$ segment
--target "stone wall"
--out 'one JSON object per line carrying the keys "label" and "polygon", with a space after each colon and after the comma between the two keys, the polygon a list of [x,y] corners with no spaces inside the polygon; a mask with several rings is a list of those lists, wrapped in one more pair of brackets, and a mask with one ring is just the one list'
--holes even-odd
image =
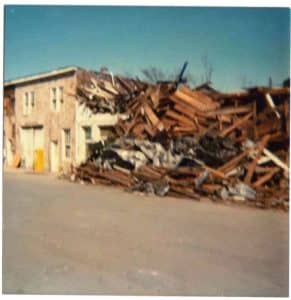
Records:
{"label": "stone wall", "polygon": [[[50,78],[19,85],[15,89],[15,108],[16,130],[16,150],[21,156],[22,148],[20,137],[22,128],[26,127],[43,126],[44,140],[44,147],[45,167],[46,171],[50,169],[50,141],[57,141],[59,147],[58,147],[60,167],[63,168],[67,168],[70,163],[74,164],[76,155],[75,150],[75,115],[76,101],[73,95],[75,90],[75,73],[73,72],[66,75],[57,76]],[[63,87],[63,102],[60,106],[59,111],[53,111],[51,103],[51,87]],[[64,128],[71,130],[71,154],[70,159],[63,158],[62,151],[61,152],[63,143],[62,136],[62,132]],[[26,92],[35,92],[35,105],[30,114],[24,115],[24,98]]]}

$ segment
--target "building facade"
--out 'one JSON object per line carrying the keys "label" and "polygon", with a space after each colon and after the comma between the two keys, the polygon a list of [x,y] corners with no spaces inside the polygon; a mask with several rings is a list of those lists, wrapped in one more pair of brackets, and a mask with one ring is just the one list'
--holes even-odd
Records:
{"label": "building facade", "polygon": [[[112,126],[116,123],[118,118],[116,115],[102,114],[93,115],[85,108],[81,106],[75,98],[76,84],[76,77],[77,67],[69,67],[46,73],[5,82],[4,89],[8,96],[8,91],[13,90],[14,102],[10,101],[13,109],[8,119],[8,115],[4,119],[4,132],[6,160],[6,165],[11,166],[14,155],[19,155],[21,160],[21,167],[29,169],[33,169],[37,158],[36,155],[41,153],[43,160],[43,169],[54,173],[69,171],[71,166],[75,166],[85,160],[87,153],[86,148],[88,143],[96,142],[104,138],[100,132],[102,126]],[[12,139],[13,147],[9,144]]]}
{"label": "building facade", "polygon": [[108,113],[92,114],[92,111],[83,105],[77,104],[76,115],[76,150],[77,154],[76,159],[76,163],[79,164],[87,158],[88,154],[89,145],[99,141],[103,141],[109,137],[113,134],[113,127],[117,122],[119,117],[117,114],[113,115]]}
{"label": "building facade", "polygon": [[16,136],[15,113],[15,100],[14,89],[13,87],[11,88],[6,88],[4,91],[3,108],[3,122],[4,126],[3,147],[3,154],[5,161],[3,161],[9,165],[12,165],[13,161],[13,155],[15,147],[16,140]]}

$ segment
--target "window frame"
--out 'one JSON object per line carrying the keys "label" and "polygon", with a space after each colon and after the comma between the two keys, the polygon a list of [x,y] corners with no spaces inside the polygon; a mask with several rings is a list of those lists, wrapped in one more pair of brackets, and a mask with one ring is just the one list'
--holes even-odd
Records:
{"label": "window frame", "polygon": [[30,96],[29,99],[30,97],[29,101],[30,99],[29,104],[30,102],[29,108],[30,114],[33,110],[34,112],[35,106],[35,93],[34,91],[30,91],[29,96]]}
{"label": "window frame", "polygon": [[[91,141],[92,139],[92,126],[83,126],[85,141]],[[86,134],[90,133],[89,134],[89,135]]]}
{"label": "window frame", "polygon": [[57,88],[55,87],[51,87],[50,89],[51,93],[50,91],[50,96],[51,110],[55,112],[57,112]]}
{"label": "window frame", "polygon": [[64,102],[64,87],[62,86],[55,86],[50,88],[50,100],[51,110],[54,112],[60,112],[61,110],[62,105]]}
{"label": "window frame", "polygon": [[29,92],[24,92],[23,99],[23,115],[25,115],[25,116],[29,114]]}
{"label": "window frame", "polygon": [[64,101],[64,88],[63,86],[59,86],[58,89],[58,97],[59,107],[60,109]]}
{"label": "window frame", "polygon": [[71,139],[71,129],[69,128],[64,128],[63,131],[63,154],[65,159],[70,159],[71,157]]}

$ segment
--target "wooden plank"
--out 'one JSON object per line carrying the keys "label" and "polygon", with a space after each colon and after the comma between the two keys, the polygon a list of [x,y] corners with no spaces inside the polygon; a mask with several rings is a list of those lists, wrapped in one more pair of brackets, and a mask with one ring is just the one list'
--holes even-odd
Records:
{"label": "wooden plank", "polygon": [[[194,101],[196,100],[178,90],[174,93],[174,94],[170,96],[170,99],[179,103],[180,102],[182,102],[190,106],[196,110],[201,111],[201,112],[205,111],[205,106],[198,101]],[[210,110],[209,108],[208,110]]]}
{"label": "wooden plank", "polygon": [[197,108],[192,105],[191,102],[189,105],[189,103],[184,101],[179,98],[174,94],[173,94],[169,96],[169,99],[173,102],[177,104],[180,104],[184,106],[185,107],[186,107],[195,112],[197,111]]}
{"label": "wooden plank", "polygon": [[185,86],[182,86],[178,89],[181,91],[185,94],[189,96],[202,104],[205,108],[206,109],[215,109],[219,108],[220,104],[219,103],[212,100],[209,96],[202,92],[198,91],[194,91],[184,85]]}
{"label": "wooden plank", "polygon": [[119,92],[113,87],[112,83],[110,83],[106,81],[103,82],[104,85],[105,86],[100,88],[107,90],[105,91],[112,93],[114,95],[119,95]]}
{"label": "wooden plank", "polygon": [[116,76],[115,79],[126,89],[128,93],[132,93],[133,91],[131,85],[126,80],[121,78],[122,77]]}
{"label": "wooden plank", "polygon": [[200,102],[195,99],[191,97],[179,90],[175,90],[177,91],[172,95],[170,96],[171,100],[173,98],[175,98],[183,102],[200,111],[205,111],[210,110],[210,108],[206,108],[205,105],[201,104]]}
{"label": "wooden plank", "polygon": [[[271,152],[266,148],[265,149],[264,147],[263,152],[266,157],[267,158],[263,158],[259,159],[262,160],[261,164],[262,164],[271,160],[278,166],[283,169],[286,173],[287,174],[289,174],[289,168],[287,164],[286,164],[279,158]],[[254,145],[255,143],[249,139],[248,141]]]}
{"label": "wooden plank", "polygon": [[161,174],[159,170],[157,170],[152,167],[146,165],[142,166],[139,170],[139,172],[145,173],[155,177],[160,178]]}
{"label": "wooden plank", "polygon": [[261,124],[257,126],[257,137],[260,137],[268,133],[275,132],[273,131],[280,130],[280,124],[278,120],[276,119],[271,119],[267,121],[266,121]]}
{"label": "wooden plank", "polygon": [[258,160],[259,160],[262,153],[264,149],[264,148],[268,142],[270,137],[270,135],[265,135],[259,144],[257,148],[257,153],[255,158],[250,165],[248,169],[248,171],[244,179],[244,181],[246,184],[250,184],[251,182],[252,177],[256,167]]}
{"label": "wooden plank", "polygon": [[174,107],[175,110],[178,111],[178,112],[183,114],[191,119],[193,119],[195,116],[195,112],[192,110],[181,104],[175,104]]}
{"label": "wooden plank", "polygon": [[142,118],[139,113],[139,111],[136,111],[131,121],[129,122],[127,122],[127,126],[125,131],[125,135],[129,135],[128,134],[131,130],[137,123],[137,119],[139,118],[140,119]]}
{"label": "wooden plank", "polygon": [[216,116],[219,117],[222,123],[232,123],[232,117],[228,115],[220,115]]}
{"label": "wooden plank", "polygon": [[236,92],[232,93],[222,93],[219,95],[218,96],[219,99],[224,100],[234,101],[241,100],[249,99],[251,97],[249,93],[250,92]]}
{"label": "wooden plank", "polygon": [[283,169],[287,172],[288,175],[289,173],[289,169],[288,165],[287,165],[275,155],[267,149],[265,147],[263,150],[264,155],[265,155],[269,158],[278,166]]}
{"label": "wooden plank", "polygon": [[149,97],[151,100],[153,104],[154,108],[157,108],[159,104],[161,96],[160,93],[160,87],[158,84],[157,86],[151,87],[148,88],[147,92],[149,93]]}
{"label": "wooden plank", "polygon": [[255,100],[253,103],[253,139],[256,140],[257,138],[257,104]]}
{"label": "wooden plank", "polygon": [[167,130],[171,129],[169,128],[172,127],[178,124],[178,122],[174,120],[166,118],[167,117],[163,117],[161,120],[163,123],[166,130]]}
{"label": "wooden plank", "polygon": [[246,150],[240,154],[227,162],[222,166],[217,169],[222,172],[227,173],[232,169],[236,167],[240,161],[248,155],[249,151],[250,150]]}
{"label": "wooden plank", "polygon": [[218,124],[218,128],[220,132],[223,131],[223,126],[221,118],[221,116],[217,116]]}
{"label": "wooden plank", "polygon": [[256,181],[251,185],[255,188],[257,188],[261,186],[272,178],[279,170],[279,168],[275,168],[266,174],[262,176]]}
{"label": "wooden plank", "polygon": [[165,115],[168,117],[169,117],[177,121],[189,126],[195,126],[194,122],[193,122],[188,118],[185,116],[179,114],[171,110],[168,110]]}
{"label": "wooden plank", "polygon": [[207,116],[227,115],[237,114],[244,113],[248,113],[252,111],[252,106],[248,105],[242,105],[237,107],[230,106],[232,107],[227,107],[220,109],[219,109],[212,111],[206,113]]}
{"label": "wooden plank", "polygon": [[204,165],[203,164],[203,168],[206,170],[215,177],[216,177],[223,180],[226,179],[227,179],[227,178],[224,173],[218,170],[216,170],[208,166]]}
{"label": "wooden plank", "polygon": [[289,96],[290,94],[290,88],[288,87],[280,87],[270,88],[258,87],[257,90],[258,92],[263,93],[263,94],[268,93],[272,96],[278,96],[280,95],[285,96],[283,95]]}
{"label": "wooden plank", "polygon": [[138,123],[132,128],[132,132],[134,135],[138,135],[141,134],[144,130],[144,125],[146,124],[142,123]]}
{"label": "wooden plank", "polygon": [[149,181],[156,180],[160,179],[160,176],[153,176],[152,174],[148,174],[139,170],[134,172],[134,176],[140,179]]}
{"label": "wooden plank", "polygon": [[157,116],[147,103],[146,102],[143,106],[144,111],[146,115],[154,127],[158,128],[158,130],[162,131],[164,128],[163,124],[162,124]]}
{"label": "wooden plank", "polygon": [[174,128],[173,127],[173,132],[178,133],[184,133],[182,132],[186,133],[197,132],[197,127],[195,126],[187,126],[183,127],[177,126]]}
{"label": "wooden plank", "polygon": [[113,170],[106,170],[101,172],[101,174],[108,174],[112,176],[116,176],[117,177],[125,180],[129,180],[132,181],[131,176],[127,174],[118,170],[111,169]]}
{"label": "wooden plank", "polygon": [[107,171],[104,173],[100,173],[100,176],[103,177],[104,177],[113,182],[116,182],[129,187],[133,182],[133,180],[131,176],[127,176],[125,173],[115,170],[110,170],[112,171]]}
{"label": "wooden plank", "polygon": [[194,123],[196,125],[196,129],[199,131],[203,130],[205,128],[199,124],[199,121],[196,115],[195,111],[192,110],[191,107],[186,107],[188,106],[183,105],[183,103],[179,103],[181,104],[175,104],[174,109],[179,112],[190,118]]}
{"label": "wooden plank", "polygon": [[152,137],[155,135],[155,131],[153,127],[149,124],[145,124],[144,126],[144,130]]}
{"label": "wooden plank", "polygon": [[175,192],[183,195],[193,199],[198,200],[199,198],[197,194],[191,189],[181,186],[179,186],[173,183],[171,183],[170,186],[170,190],[174,191]]}
{"label": "wooden plank", "polygon": [[268,93],[265,94],[265,99],[266,99],[268,104],[275,114],[278,119],[280,119],[280,115],[276,108],[276,107],[270,94]]}
{"label": "wooden plank", "polygon": [[217,184],[213,184],[205,183],[201,185],[200,189],[206,192],[207,193],[213,193],[221,188],[221,185]]}
{"label": "wooden plank", "polygon": [[218,122],[216,122],[210,125],[206,128],[206,127],[200,132],[199,133],[197,137],[201,137],[201,136],[205,135],[213,130],[217,127],[218,127]]}
{"label": "wooden plank", "polygon": [[[205,112],[203,112],[184,102],[180,99],[176,97],[174,96],[176,95],[171,95],[169,98],[170,100],[181,107],[183,107],[183,111],[185,110],[189,112],[193,113],[193,115],[201,117],[205,119],[207,117],[207,118],[211,118],[215,120],[216,118],[216,116],[210,116],[212,115],[207,116]],[[192,116],[191,119],[193,118]]]}
{"label": "wooden plank", "polygon": [[255,171],[256,175],[261,174],[265,174],[273,170],[275,170],[273,169],[277,167],[262,167],[259,165],[257,165]]}
{"label": "wooden plank", "polygon": [[228,134],[246,122],[252,117],[252,112],[248,114],[234,123],[234,124],[228,127],[220,133],[220,136],[223,137],[227,136]]}

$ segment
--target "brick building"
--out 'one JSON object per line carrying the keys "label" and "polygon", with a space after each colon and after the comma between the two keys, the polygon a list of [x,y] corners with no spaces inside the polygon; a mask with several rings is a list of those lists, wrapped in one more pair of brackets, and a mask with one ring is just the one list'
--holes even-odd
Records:
{"label": "brick building", "polygon": [[15,154],[20,155],[21,161],[21,166],[28,169],[32,169],[35,157],[36,150],[43,150],[44,158],[44,169],[52,172],[67,171],[71,165],[76,165],[86,158],[86,147],[88,143],[95,142],[103,138],[102,128],[114,125],[117,120],[117,115],[102,114],[93,116],[76,101],[75,94],[76,85],[77,67],[72,66],[49,72],[4,82],[4,107],[8,107],[4,111],[4,139],[6,159],[6,165],[11,165]]}

